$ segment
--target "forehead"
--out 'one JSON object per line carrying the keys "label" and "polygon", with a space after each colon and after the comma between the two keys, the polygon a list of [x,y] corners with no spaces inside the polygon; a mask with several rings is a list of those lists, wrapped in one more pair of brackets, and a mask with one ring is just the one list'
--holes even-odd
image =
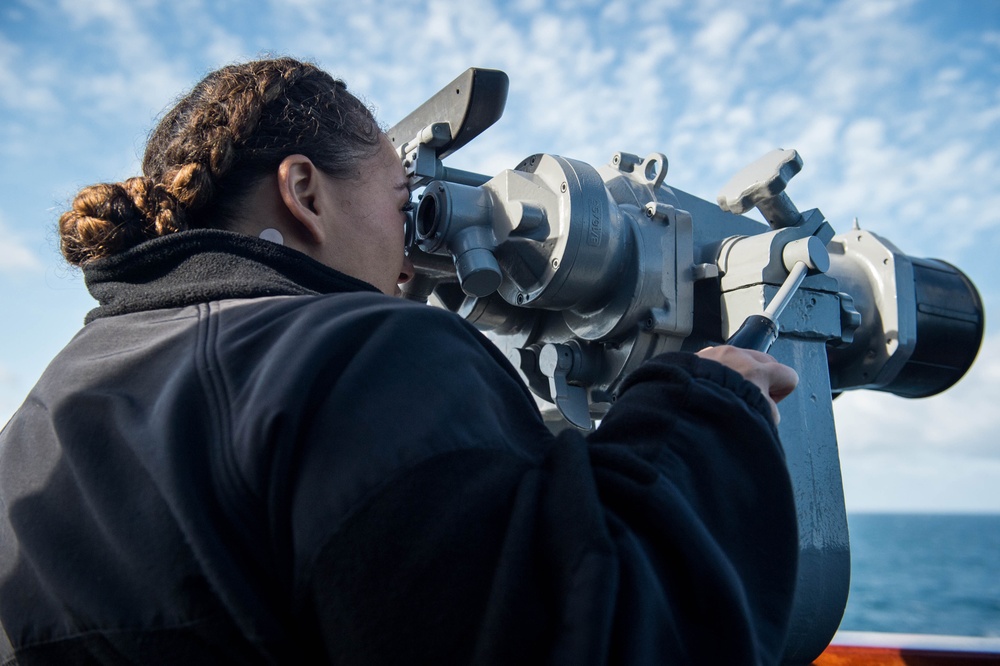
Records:
{"label": "forehead", "polygon": [[395,179],[393,185],[401,184],[405,186],[407,182],[404,169],[396,151],[386,136],[382,135],[380,141],[380,145],[378,151],[370,160],[369,167],[378,171],[382,177]]}

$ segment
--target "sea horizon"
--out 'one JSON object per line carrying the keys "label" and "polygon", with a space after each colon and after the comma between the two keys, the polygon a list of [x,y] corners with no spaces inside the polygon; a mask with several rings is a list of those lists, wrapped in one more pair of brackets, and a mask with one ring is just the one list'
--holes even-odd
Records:
{"label": "sea horizon", "polygon": [[1000,512],[939,512],[855,511],[848,514],[851,549],[851,580],[849,597],[840,629],[850,631],[969,636],[993,638],[1000,637]]}

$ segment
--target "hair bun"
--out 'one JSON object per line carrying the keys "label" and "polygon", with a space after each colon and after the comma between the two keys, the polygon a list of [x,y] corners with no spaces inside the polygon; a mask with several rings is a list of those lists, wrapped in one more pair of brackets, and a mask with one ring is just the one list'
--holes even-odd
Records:
{"label": "hair bun", "polygon": [[156,185],[150,178],[132,178],[120,183],[92,185],[81,190],[74,199],[71,209],[62,214],[59,221],[61,251],[68,262],[79,266],[89,261],[121,252],[152,238],[181,230],[185,227],[178,203],[162,186]]}

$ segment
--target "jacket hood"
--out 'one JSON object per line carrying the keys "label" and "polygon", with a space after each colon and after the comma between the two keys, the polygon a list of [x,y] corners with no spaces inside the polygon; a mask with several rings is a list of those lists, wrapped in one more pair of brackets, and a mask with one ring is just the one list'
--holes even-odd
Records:
{"label": "jacket hood", "polygon": [[163,308],[180,307],[214,300],[285,295],[312,295],[351,291],[378,291],[374,286],[329,267],[298,251],[244,234],[216,229],[200,229],[180,232],[156,238],[116,255],[91,262],[82,267],[86,286],[100,305],[86,314],[85,323],[104,317]]}

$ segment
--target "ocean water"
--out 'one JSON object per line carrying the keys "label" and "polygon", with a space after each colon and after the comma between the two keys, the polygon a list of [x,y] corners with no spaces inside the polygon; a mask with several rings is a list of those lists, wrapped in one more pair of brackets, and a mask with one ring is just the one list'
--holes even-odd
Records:
{"label": "ocean water", "polygon": [[849,518],[852,569],[850,593],[840,630],[994,637],[1000,637],[1000,515],[852,514]]}

